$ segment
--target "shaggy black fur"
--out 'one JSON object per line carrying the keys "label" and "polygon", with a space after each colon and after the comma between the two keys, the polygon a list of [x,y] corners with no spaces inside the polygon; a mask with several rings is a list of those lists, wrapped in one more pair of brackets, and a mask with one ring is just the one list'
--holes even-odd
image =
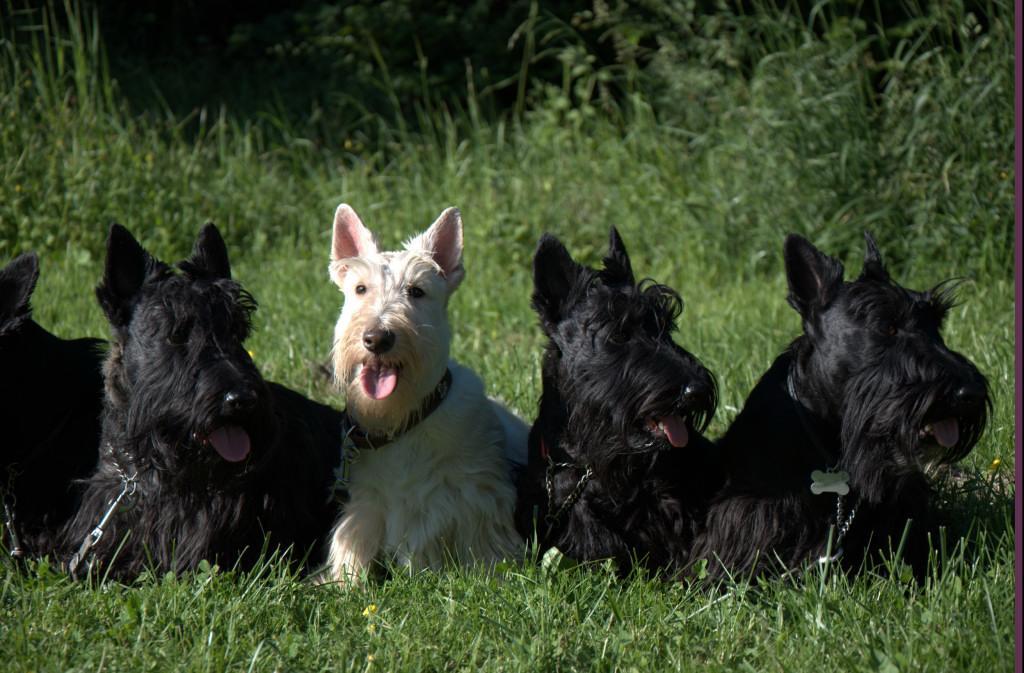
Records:
{"label": "shaggy black fur", "polygon": [[0,370],[3,376],[0,405],[0,426],[5,434],[0,443],[0,493],[8,512],[0,511],[0,527],[4,527],[8,516],[13,517],[13,530],[5,529],[1,539],[8,552],[14,553],[12,532],[16,533],[24,557],[45,554],[52,550],[58,531],[74,512],[81,490],[76,481],[89,475],[95,466],[100,427],[99,418],[103,393],[102,370],[103,343],[95,339],[62,340],[39,326],[31,317],[29,301],[39,275],[38,258],[33,254],[22,254],[0,271]]}
{"label": "shaggy black fur", "polygon": [[825,556],[830,527],[837,526],[838,495],[831,493],[811,494],[811,471],[842,470],[849,474],[850,493],[842,498],[842,524],[856,510],[845,538],[834,528],[832,553],[842,550],[841,563],[848,570],[857,570],[899,546],[908,520],[912,520],[903,555],[920,578],[927,568],[929,534],[936,532],[926,468],[962,459],[977,442],[984,428],[990,404],[986,380],[970,361],[945,346],[939,331],[953,300],[949,281],[923,293],[907,289],[890,279],[873,239],[866,233],[866,254],[861,277],[844,283],[842,265],[799,236],[788,236],[784,248],[790,303],[801,315],[804,331],[775,362],[753,390],[744,407],[719,444],[729,479],[710,509],[706,528],[693,557],[708,559],[711,576],[759,574],[797,567]]}
{"label": "shaggy black fur", "polygon": [[[539,413],[529,435],[529,465],[520,480],[516,518],[519,530],[528,540],[536,536],[542,551],[554,546],[571,559],[585,561],[613,558],[624,575],[636,564],[673,574],[687,562],[689,546],[703,517],[703,507],[720,482],[713,446],[700,434],[716,411],[717,395],[715,379],[699,360],[676,344],[671,337],[683,305],[672,289],[647,280],[636,283],[623,242],[613,227],[608,254],[600,271],[576,264],[558,238],[545,234],[535,255],[533,303],[549,341],[542,361],[543,388]],[[656,424],[674,417],[684,429],[685,445],[673,446]],[[588,468],[593,472],[574,503],[572,497]],[[567,500],[571,503],[561,514],[556,513]]]}
{"label": "shaggy black fur", "polygon": [[[330,494],[338,452],[340,413],[278,385],[264,381],[243,345],[256,303],[231,277],[226,247],[216,228],[210,223],[201,230],[191,257],[172,268],[148,255],[125,228],[113,224],[108,241],[105,274],[96,295],[112,326],[113,340],[105,368],[106,389],[99,465],[88,483],[81,509],[63,534],[66,550],[74,553],[124,487],[123,476],[137,475],[133,491],[117,506],[101,538],[83,558],[78,573],[91,565],[127,580],[147,567],[178,572],[194,568],[203,558],[228,567],[248,568],[259,556],[266,540],[269,551],[291,546],[296,559],[313,549],[313,563],[338,512]],[[239,456],[240,436],[251,440],[247,455]]]}

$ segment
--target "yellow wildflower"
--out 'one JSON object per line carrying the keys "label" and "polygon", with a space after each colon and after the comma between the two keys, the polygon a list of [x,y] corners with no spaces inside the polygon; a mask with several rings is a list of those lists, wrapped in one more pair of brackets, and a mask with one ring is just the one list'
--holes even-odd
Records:
{"label": "yellow wildflower", "polygon": [[377,613],[378,608],[376,604],[370,604],[363,610],[362,615],[365,617],[369,617]]}

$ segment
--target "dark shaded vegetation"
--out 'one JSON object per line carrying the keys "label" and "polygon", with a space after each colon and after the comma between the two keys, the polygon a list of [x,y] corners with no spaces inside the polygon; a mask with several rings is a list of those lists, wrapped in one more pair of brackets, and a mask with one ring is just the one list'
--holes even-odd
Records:
{"label": "dark shaded vegetation", "polygon": [[[71,239],[95,254],[101,239],[75,222],[105,224],[130,212],[147,215],[137,200],[146,193],[223,223],[231,245],[305,239],[303,223],[339,199],[319,192],[342,175],[381,179],[398,168],[420,172],[420,193],[452,190],[430,166],[462,161],[458,185],[468,195],[491,191],[511,214],[512,195],[488,174],[526,178],[527,198],[550,203],[550,211],[600,217],[608,203],[580,205],[577,181],[597,181],[650,219],[673,219],[694,232],[711,256],[748,260],[752,272],[778,269],[775,251],[785,231],[799,231],[842,255],[855,254],[862,229],[871,228],[897,269],[911,269],[975,240],[967,275],[1012,269],[1013,4],[1002,0],[943,3],[765,2],[479,2],[465,4],[400,0],[297,4],[263,0],[244,4],[113,0],[4,10],[1,114],[8,120],[0,144],[10,180],[0,190],[0,251],[53,247]],[[494,232],[514,247],[513,259],[525,259],[544,222]],[[161,239],[185,244],[192,231],[163,226],[167,208],[154,217]],[[261,181],[262,209],[238,186]],[[104,183],[95,178],[116,164],[133,168]],[[263,221],[253,237],[240,235],[258,211]],[[43,192],[7,191],[42,179]]]}
{"label": "dark shaded vegetation", "polygon": [[[605,112],[618,112],[626,94],[638,91],[659,103],[658,111],[671,116],[672,102],[661,95],[673,78],[666,68],[688,62],[698,63],[720,76],[752,77],[765,54],[780,51],[811,35],[818,40],[859,43],[865,74],[880,94],[901,65],[899,55],[908,39],[925,48],[964,50],[1000,14],[996,2],[972,0],[952,4],[912,0],[889,2],[784,0],[779,2],[704,0],[594,2],[525,0],[456,2],[413,0],[359,0],[343,2],[264,0],[248,2],[87,0],[76,10],[85,14],[95,11],[109,52],[112,74],[137,109],[166,109],[179,118],[198,109],[226,105],[233,116],[255,120],[271,112],[277,120],[325,137],[374,132],[379,125],[415,125],[418,115],[442,107],[463,111],[472,106],[492,120],[546,102],[545,86],[558,87],[575,106],[598,102]],[[24,27],[38,22],[41,10],[11,13]]]}

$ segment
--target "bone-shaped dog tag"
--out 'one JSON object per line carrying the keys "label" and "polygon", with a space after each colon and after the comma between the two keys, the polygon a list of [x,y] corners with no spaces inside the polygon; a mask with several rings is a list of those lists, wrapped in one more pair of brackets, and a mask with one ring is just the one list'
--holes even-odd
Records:
{"label": "bone-shaped dog tag", "polygon": [[834,493],[843,496],[849,493],[849,475],[846,471],[826,472],[816,470],[811,473],[812,482],[810,488],[811,492],[816,495],[823,493]]}

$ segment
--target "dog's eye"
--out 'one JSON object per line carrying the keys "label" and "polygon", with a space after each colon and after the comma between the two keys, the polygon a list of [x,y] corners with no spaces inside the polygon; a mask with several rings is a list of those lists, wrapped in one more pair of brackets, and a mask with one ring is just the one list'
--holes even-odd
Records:
{"label": "dog's eye", "polygon": [[883,326],[883,332],[886,336],[891,337],[895,337],[898,333],[898,327],[894,323],[890,323]]}
{"label": "dog's eye", "polygon": [[407,293],[410,297],[415,299],[425,296],[425,292],[420,288],[416,286],[409,286],[407,289]]}
{"label": "dog's eye", "polygon": [[167,337],[167,342],[173,346],[180,346],[185,345],[188,341],[192,326],[191,321],[187,321],[176,324]]}
{"label": "dog's eye", "polygon": [[611,326],[602,333],[606,342],[616,346],[622,346],[628,343],[631,335],[623,326],[620,325]]}
{"label": "dog's eye", "polygon": [[356,285],[355,290],[356,294],[361,295],[366,293],[367,289],[367,287],[363,284],[360,284]]}

